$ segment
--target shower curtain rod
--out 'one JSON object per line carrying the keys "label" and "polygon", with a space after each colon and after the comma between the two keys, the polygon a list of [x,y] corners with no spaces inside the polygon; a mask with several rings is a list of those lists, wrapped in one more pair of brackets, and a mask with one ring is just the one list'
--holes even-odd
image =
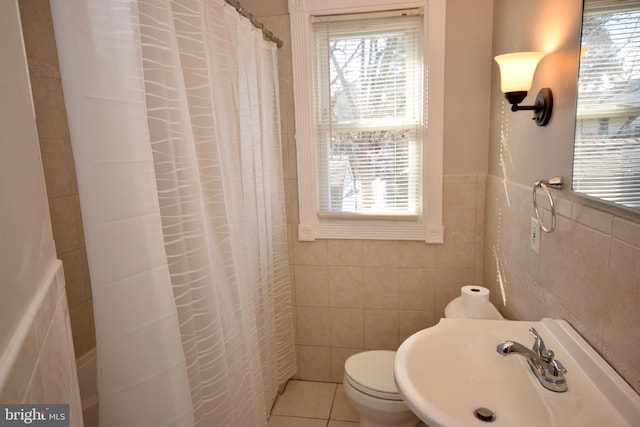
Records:
{"label": "shower curtain rod", "polygon": [[243,8],[239,1],[233,0],[224,0],[229,4],[235,8],[240,14],[248,19],[252,24],[256,28],[261,30],[265,38],[273,42],[280,48],[283,46],[283,41],[274,36],[274,35],[270,30],[266,29],[264,25],[255,19],[254,15],[244,9]]}

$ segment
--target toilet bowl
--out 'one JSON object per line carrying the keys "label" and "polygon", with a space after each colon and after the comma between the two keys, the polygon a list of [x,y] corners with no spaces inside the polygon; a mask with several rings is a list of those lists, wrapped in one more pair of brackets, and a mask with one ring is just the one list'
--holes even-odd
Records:
{"label": "toilet bowl", "polygon": [[345,373],[343,381],[343,388],[352,405],[360,413],[360,427],[383,427],[387,426],[402,427],[415,427],[420,421],[409,409],[402,399],[396,387],[394,379],[393,366],[396,351],[384,350],[373,350],[359,353],[349,357],[345,363]]}
{"label": "toilet bowl", "polygon": [[[360,427],[414,427],[420,425],[420,420],[415,416],[404,402],[395,385],[393,366],[396,352],[389,350],[373,350],[355,354],[346,359],[343,383],[344,390],[352,405],[360,413]],[[458,297],[449,303],[445,310],[445,316],[452,318],[475,318],[472,314],[466,312]],[[499,320],[504,319],[494,305],[487,301],[488,307],[482,310],[482,315],[477,318]]]}

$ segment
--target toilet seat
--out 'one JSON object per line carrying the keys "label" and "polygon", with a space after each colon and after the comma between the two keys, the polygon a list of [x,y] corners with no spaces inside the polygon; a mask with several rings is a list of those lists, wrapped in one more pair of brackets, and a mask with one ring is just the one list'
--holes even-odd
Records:
{"label": "toilet seat", "polygon": [[373,351],[367,351],[350,356],[345,363],[345,380],[354,388],[363,393],[376,398],[395,401],[403,401],[395,384],[393,366],[396,352],[387,350],[375,350]]}

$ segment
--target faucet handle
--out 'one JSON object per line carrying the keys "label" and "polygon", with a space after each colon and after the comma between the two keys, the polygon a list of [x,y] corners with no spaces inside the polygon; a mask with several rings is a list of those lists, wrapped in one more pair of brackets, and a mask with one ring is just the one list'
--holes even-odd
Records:
{"label": "faucet handle", "polygon": [[[530,334],[534,337],[535,340],[531,350],[545,360],[548,356],[548,351],[541,336],[533,326],[529,330]],[[553,351],[550,357],[553,358]],[[550,360],[546,360],[547,362]]]}
{"label": "faucet handle", "polygon": [[549,350],[545,349],[545,350],[541,352],[540,356],[543,361],[547,363],[552,363],[553,360],[554,362],[555,353],[551,350]]}
{"label": "faucet handle", "polygon": [[563,373],[567,373],[567,370],[560,361],[556,360],[554,352],[551,350],[545,350],[544,354],[541,357],[542,360],[547,363],[550,371],[554,376],[558,376],[560,372]]}
{"label": "faucet handle", "polygon": [[553,369],[552,374],[553,372],[554,376],[558,376],[558,372],[567,373],[567,369],[565,368],[561,362],[555,359],[552,359],[549,363],[551,368]]}

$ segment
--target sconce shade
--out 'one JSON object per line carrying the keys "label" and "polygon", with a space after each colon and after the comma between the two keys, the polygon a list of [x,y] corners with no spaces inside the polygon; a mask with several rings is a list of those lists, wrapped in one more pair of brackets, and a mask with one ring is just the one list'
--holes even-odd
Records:
{"label": "sconce shade", "polygon": [[494,58],[499,65],[501,78],[501,89],[507,100],[511,105],[511,111],[515,112],[526,110],[533,110],[534,114],[534,120],[538,126],[546,126],[550,120],[553,108],[553,96],[550,88],[541,88],[533,105],[519,105],[526,97],[532,85],[533,78],[538,64],[545,54],[541,52],[520,52],[514,53],[499,55]]}
{"label": "sconce shade", "polygon": [[531,87],[534,74],[538,64],[545,54],[541,52],[520,52],[514,53],[499,55],[494,58],[499,65],[501,78],[501,89],[503,93],[516,92],[528,92]]}

